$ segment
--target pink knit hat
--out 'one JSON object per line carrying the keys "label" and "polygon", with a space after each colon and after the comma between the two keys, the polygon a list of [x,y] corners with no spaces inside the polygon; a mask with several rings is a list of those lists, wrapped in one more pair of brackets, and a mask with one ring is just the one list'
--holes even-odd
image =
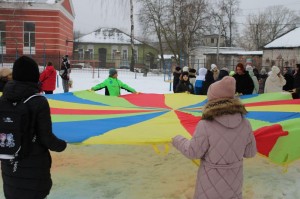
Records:
{"label": "pink knit hat", "polygon": [[234,98],[235,94],[236,86],[236,81],[233,77],[229,76],[226,76],[221,79],[221,80],[214,83],[210,85],[207,94],[207,98],[208,100],[212,100],[220,98]]}

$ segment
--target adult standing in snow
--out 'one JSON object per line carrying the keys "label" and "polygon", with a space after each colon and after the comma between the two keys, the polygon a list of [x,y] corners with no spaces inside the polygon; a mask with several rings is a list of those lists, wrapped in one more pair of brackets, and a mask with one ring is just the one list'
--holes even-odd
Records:
{"label": "adult standing in snow", "polygon": [[174,71],[173,74],[173,92],[175,93],[177,85],[179,84],[181,73],[181,68],[178,66],[177,66]]}
{"label": "adult standing in snow", "polygon": [[56,70],[53,65],[52,62],[48,62],[46,67],[44,71],[40,74],[40,78],[39,80],[41,84],[41,88],[44,93],[47,94],[52,94],[56,87]]}
{"label": "adult standing in snow", "polygon": [[69,85],[71,69],[70,67],[70,63],[68,59],[68,55],[65,55],[62,59],[60,71],[60,73],[59,73],[62,79],[62,83],[63,89],[65,93],[70,91],[69,90],[70,85]]}
{"label": "adult standing in snow", "polygon": [[236,93],[240,94],[241,95],[252,94],[254,88],[254,84],[252,79],[247,71],[246,72],[244,66],[242,63],[238,63],[236,67],[236,73],[232,76],[235,78],[236,82]]}
{"label": "adult standing in snow", "polygon": [[283,91],[283,87],[286,83],[286,80],[284,78],[281,74],[280,69],[276,66],[272,66],[271,73],[266,80],[265,84],[264,93],[278,92],[282,92]]}
{"label": "adult standing in snow", "polygon": [[96,91],[105,88],[105,95],[110,96],[120,96],[121,94],[121,89],[124,89],[132,93],[137,93],[135,89],[132,88],[118,79],[118,73],[116,69],[115,68],[111,68],[110,70],[109,68],[109,77],[101,83],[91,88],[92,91]]}
{"label": "adult standing in snow", "polygon": [[191,140],[189,140],[180,135],[173,138],[172,143],[182,154],[191,159],[200,159],[201,163],[197,175],[197,180],[195,190],[194,199],[227,199],[231,198],[242,199],[243,173],[243,158],[247,158],[254,157],[257,151],[256,147],[256,143],[250,123],[244,116],[247,112],[244,106],[239,99],[235,98],[235,89],[236,83],[234,77],[226,76],[221,80],[214,83],[210,86],[207,95],[208,102],[204,107],[202,111],[202,119],[198,124]]}

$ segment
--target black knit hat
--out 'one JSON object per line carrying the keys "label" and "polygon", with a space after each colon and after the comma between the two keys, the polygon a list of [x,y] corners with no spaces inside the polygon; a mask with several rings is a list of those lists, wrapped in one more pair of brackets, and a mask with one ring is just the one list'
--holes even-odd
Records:
{"label": "black knit hat", "polygon": [[39,71],[38,64],[31,58],[26,56],[22,56],[16,60],[13,65],[13,70],[12,74],[13,80],[21,81],[26,82],[38,82],[39,80]]}
{"label": "black knit hat", "polygon": [[186,72],[182,72],[182,78],[184,76],[188,76],[189,78],[189,72],[185,71]]}

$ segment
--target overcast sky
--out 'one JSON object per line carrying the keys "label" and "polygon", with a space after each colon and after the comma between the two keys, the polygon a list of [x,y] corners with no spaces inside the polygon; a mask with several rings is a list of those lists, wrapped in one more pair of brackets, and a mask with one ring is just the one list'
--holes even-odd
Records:
{"label": "overcast sky", "polygon": [[[76,17],[75,16],[74,26],[75,30],[79,30],[83,33],[88,33],[93,31],[100,27],[113,27],[118,28],[130,34],[130,20],[129,16],[130,10],[129,0],[72,0],[74,6]],[[261,11],[265,9],[270,6],[277,5],[281,5],[300,13],[300,0],[240,0],[240,6],[241,12],[238,16],[238,21],[244,20],[247,15]],[[139,30],[137,26],[136,29],[135,34],[138,34]]]}

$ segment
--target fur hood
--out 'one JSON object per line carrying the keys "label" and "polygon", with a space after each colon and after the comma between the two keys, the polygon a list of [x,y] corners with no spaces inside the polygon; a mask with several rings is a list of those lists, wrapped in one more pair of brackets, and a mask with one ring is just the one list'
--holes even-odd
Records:
{"label": "fur hood", "polygon": [[239,99],[222,98],[214,100],[208,102],[203,108],[202,115],[202,119],[207,120],[212,120],[216,118],[217,117],[225,115],[232,115],[238,113],[239,113],[242,115],[248,114],[244,106]]}

